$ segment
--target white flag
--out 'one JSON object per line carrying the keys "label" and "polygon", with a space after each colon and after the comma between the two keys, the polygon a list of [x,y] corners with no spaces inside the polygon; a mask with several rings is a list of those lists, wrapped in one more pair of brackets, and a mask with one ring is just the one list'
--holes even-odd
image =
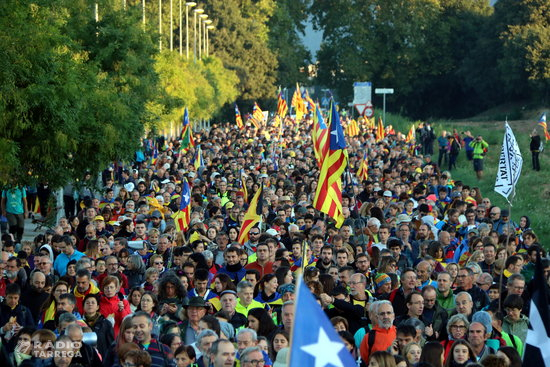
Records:
{"label": "white flag", "polygon": [[506,198],[509,203],[515,194],[515,187],[520,177],[523,161],[522,156],[518,145],[512,130],[506,121],[505,126],[505,133],[500,157],[495,186],[494,190]]}

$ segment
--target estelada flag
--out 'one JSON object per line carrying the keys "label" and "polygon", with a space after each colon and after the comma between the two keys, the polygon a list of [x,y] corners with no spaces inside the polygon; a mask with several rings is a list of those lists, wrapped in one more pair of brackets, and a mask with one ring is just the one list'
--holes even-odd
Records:
{"label": "estelada flag", "polygon": [[277,113],[277,115],[283,118],[285,117],[288,111],[288,106],[284,97],[281,91],[278,96]]}
{"label": "estelada flag", "polygon": [[367,152],[365,152],[362,160],[361,160],[359,168],[357,172],[357,177],[362,181],[368,180],[368,163]]}
{"label": "estelada flag", "polygon": [[185,178],[182,183],[182,189],[180,206],[178,211],[172,215],[175,224],[178,231],[185,231],[189,228],[190,220],[190,212],[191,208],[190,201],[190,191],[189,184]]}
{"label": "estelada flag", "polygon": [[385,131],[383,122],[381,117],[379,117],[378,123],[376,131],[376,142],[378,142],[384,139],[385,135]]}
{"label": "estelada flag", "polygon": [[244,128],[244,124],[238,107],[236,103],[235,104],[235,116],[237,127],[242,130]]}
{"label": "estelada flag", "polygon": [[263,184],[256,192],[250,203],[249,207],[243,219],[243,221],[238,237],[238,241],[241,245],[247,242],[249,238],[249,232],[255,225],[261,221],[261,217],[263,209],[262,200],[261,198],[263,190]]}
{"label": "estelada flag", "polygon": [[408,133],[406,137],[406,143],[410,143],[414,138],[415,140],[415,128],[414,124],[412,124]]}
{"label": "estelada flag", "polygon": [[546,113],[543,113],[540,118],[538,124],[538,125],[542,127],[544,132],[546,141],[550,140],[550,133],[548,132],[547,125]]}

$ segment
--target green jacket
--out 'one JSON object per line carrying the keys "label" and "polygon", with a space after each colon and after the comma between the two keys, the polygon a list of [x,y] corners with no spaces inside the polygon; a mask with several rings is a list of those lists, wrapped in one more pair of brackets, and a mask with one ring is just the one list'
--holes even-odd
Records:
{"label": "green jacket", "polygon": [[502,330],[501,335],[502,339],[504,340],[507,346],[510,346],[517,350],[521,357],[522,355],[523,357],[524,347],[523,349],[523,344],[519,337],[512,335],[509,334],[503,331]]}
{"label": "green jacket", "polygon": [[484,154],[484,149],[488,148],[488,143],[483,140],[479,141],[474,140],[469,143],[469,147],[473,148],[473,159],[483,159],[484,157],[483,152]]}
{"label": "green jacket", "polygon": [[512,321],[508,316],[504,317],[502,326],[502,330],[507,333],[517,336],[524,344],[526,339],[528,329],[529,321],[525,315],[521,314],[520,319],[516,321]]}
{"label": "green jacket", "polygon": [[450,291],[448,296],[446,297],[441,294],[437,288],[436,291],[437,296],[436,300],[439,305],[440,306],[447,311],[448,316],[450,317],[452,312],[455,308],[456,307],[455,300],[455,296],[452,291],[453,290]]}

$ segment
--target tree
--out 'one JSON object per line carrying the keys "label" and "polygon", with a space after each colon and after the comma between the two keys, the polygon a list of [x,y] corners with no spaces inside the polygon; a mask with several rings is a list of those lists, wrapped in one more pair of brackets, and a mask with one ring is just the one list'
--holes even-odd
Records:
{"label": "tree", "polygon": [[[38,3],[16,0],[6,0],[0,4],[0,25],[5,32],[0,38],[1,58],[0,121],[2,158],[0,180],[5,184],[32,184],[39,180],[57,188],[69,181],[83,177],[86,170],[97,171],[107,162],[131,157],[143,132],[145,109],[148,94],[154,91],[155,79],[146,65],[151,61],[151,38],[143,33],[137,19],[115,12],[104,18],[100,25],[95,25],[90,8],[85,7],[84,1],[56,0]],[[86,29],[96,29],[87,38],[81,37]],[[139,40],[141,46],[126,44],[128,39]],[[74,22],[72,16],[81,12],[81,22]],[[124,39],[123,45],[112,38]],[[109,45],[107,50],[101,46],[102,42]],[[125,26],[118,30],[117,24]],[[127,61],[135,59],[133,64]]]}
{"label": "tree", "polygon": [[279,67],[277,71],[277,85],[289,87],[295,85],[296,81],[302,84],[307,81],[308,74],[302,70],[310,63],[310,54],[300,38],[299,34],[304,34],[305,27],[304,25],[307,15],[307,4],[302,0],[281,0],[276,2],[276,7],[272,17],[268,22],[269,32],[269,48],[276,54]]}
{"label": "tree", "polygon": [[274,10],[274,0],[214,0],[205,5],[206,10],[214,22],[215,31],[211,33],[211,42],[213,53],[221,59],[225,67],[236,72],[239,79],[238,90],[241,99],[250,101],[265,98],[272,98],[275,94],[276,71],[278,66],[276,56],[268,47],[268,32],[267,23]]}

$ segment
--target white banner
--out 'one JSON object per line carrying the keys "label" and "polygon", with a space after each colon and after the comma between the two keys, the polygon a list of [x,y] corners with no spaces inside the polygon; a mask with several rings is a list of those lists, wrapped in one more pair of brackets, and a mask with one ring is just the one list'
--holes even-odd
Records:
{"label": "white banner", "polygon": [[522,156],[518,145],[512,130],[506,121],[505,126],[505,133],[502,147],[494,190],[506,198],[509,203],[515,194],[515,187],[520,177],[523,161]]}

